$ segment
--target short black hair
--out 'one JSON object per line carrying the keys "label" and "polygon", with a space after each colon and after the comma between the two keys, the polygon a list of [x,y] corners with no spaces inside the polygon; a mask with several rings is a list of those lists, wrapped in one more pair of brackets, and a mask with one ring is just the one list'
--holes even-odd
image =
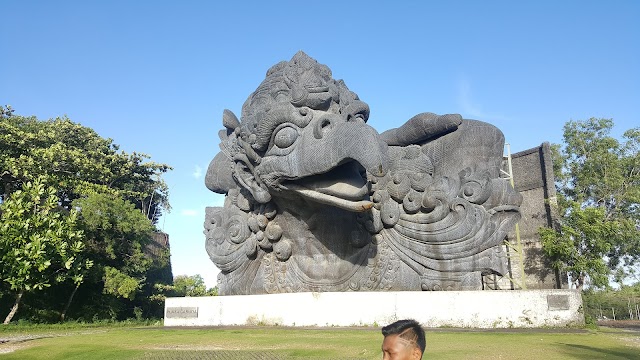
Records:
{"label": "short black hair", "polygon": [[418,322],[412,319],[407,319],[403,320],[399,320],[382,328],[382,333],[384,337],[391,335],[397,335],[401,338],[411,341],[415,342],[417,346],[418,346],[422,353],[424,353],[426,347],[426,343],[425,334],[424,330]]}

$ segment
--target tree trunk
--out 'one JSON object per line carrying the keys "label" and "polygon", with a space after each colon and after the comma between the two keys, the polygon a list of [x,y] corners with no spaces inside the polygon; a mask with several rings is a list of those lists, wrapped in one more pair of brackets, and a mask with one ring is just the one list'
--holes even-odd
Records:
{"label": "tree trunk", "polygon": [[60,320],[62,323],[65,319],[66,314],[75,295],[80,285],[81,284],[76,284],[60,316]]}
{"label": "tree trunk", "polygon": [[24,290],[20,290],[16,297],[16,300],[11,310],[5,319],[3,324],[8,324],[12,319],[16,313],[18,309],[21,299],[24,293]]}

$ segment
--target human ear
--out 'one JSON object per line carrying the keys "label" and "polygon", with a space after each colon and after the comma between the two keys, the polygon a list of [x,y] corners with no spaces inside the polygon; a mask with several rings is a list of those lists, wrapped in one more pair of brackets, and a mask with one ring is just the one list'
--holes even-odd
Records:
{"label": "human ear", "polygon": [[412,359],[417,360],[423,359],[422,358],[422,352],[418,347],[414,347],[412,353]]}

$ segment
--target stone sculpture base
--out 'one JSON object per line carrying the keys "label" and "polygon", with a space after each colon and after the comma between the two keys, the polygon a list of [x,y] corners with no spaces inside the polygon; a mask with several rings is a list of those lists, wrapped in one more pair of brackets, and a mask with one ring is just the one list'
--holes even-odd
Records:
{"label": "stone sculpture base", "polygon": [[521,328],[578,326],[584,324],[584,318],[581,312],[582,301],[580,293],[572,290],[553,290],[492,291],[403,292],[359,292],[289,293],[265,295],[166,298],[164,326],[274,325],[291,326],[384,326],[398,319],[414,318],[426,327]]}

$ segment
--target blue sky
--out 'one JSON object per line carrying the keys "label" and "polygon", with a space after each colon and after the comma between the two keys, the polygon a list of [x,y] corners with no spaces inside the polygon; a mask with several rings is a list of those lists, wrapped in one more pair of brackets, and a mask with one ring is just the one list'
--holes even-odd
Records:
{"label": "blue sky", "polygon": [[54,1],[0,0],[0,104],[10,104],[20,115],[34,115],[41,119],[63,116],[96,130],[102,137],[110,137],[126,151],[148,153],[153,161],[170,164],[175,170],[166,175],[173,210],[160,221],[160,228],[170,234],[173,274],[201,274],[209,286],[214,286],[217,270],[205,254],[202,227],[205,206],[221,205],[222,197],[206,190],[202,180],[209,162],[218,151],[217,131],[222,128],[222,112],[226,107],[239,115],[243,101],[262,81],[268,68],[302,50],[332,69],[335,79],[341,79],[372,108],[369,123],[380,132],[398,126],[419,112],[454,113],[492,123],[502,129],[514,153],[546,142],[561,143],[564,122],[592,117],[614,118],[616,135],[640,124],[640,1],[397,1],[257,1],[253,2],[177,1]]}

